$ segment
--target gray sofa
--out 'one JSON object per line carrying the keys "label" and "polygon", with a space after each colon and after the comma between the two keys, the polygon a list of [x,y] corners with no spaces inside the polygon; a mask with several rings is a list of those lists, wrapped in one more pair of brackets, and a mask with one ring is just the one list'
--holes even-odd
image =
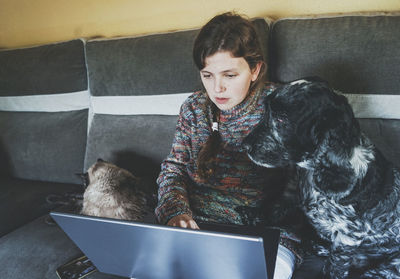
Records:
{"label": "gray sofa", "polygon": [[[200,79],[191,57],[191,47],[198,30],[176,32],[137,37],[100,40],[77,40],[28,48],[4,50],[0,52],[0,278],[57,278],[55,268],[80,254],[80,252],[59,227],[46,223],[48,212],[57,206],[49,201],[49,197],[60,197],[68,199],[70,193],[82,193],[81,180],[74,174],[84,172],[98,157],[113,162],[139,176],[156,179],[162,159],[168,154],[173,137],[180,104],[192,92],[201,88]],[[274,21],[254,19],[268,62],[268,76],[271,81],[284,82],[307,76],[320,76],[329,81],[334,88],[347,94],[364,131],[390,160],[400,166],[400,18],[400,14],[361,14],[308,18],[287,18]],[[86,278],[118,278],[97,272]]]}

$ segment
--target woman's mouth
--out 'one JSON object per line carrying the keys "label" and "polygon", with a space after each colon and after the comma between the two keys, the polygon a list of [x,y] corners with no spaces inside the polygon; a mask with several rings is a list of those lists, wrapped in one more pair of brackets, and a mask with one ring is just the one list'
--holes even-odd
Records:
{"label": "woman's mouth", "polygon": [[228,102],[229,100],[229,98],[215,98],[216,102],[219,104],[224,104]]}

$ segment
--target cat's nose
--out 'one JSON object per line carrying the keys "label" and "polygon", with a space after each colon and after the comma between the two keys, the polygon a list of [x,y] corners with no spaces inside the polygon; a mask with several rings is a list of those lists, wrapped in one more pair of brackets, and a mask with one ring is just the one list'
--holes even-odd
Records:
{"label": "cat's nose", "polygon": [[83,186],[82,184],[84,191],[90,183],[89,176],[88,172],[84,173],[76,173],[76,175],[82,180]]}

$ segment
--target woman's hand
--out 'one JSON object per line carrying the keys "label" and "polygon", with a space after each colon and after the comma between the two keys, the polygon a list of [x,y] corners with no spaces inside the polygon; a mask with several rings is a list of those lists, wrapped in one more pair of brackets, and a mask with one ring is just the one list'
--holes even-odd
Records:
{"label": "woman's hand", "polygon": [[172,226],[180,227],[184,228],[199,229],[199,228],[197,224],[193,219],[192,217],[186,214],[180,214],[182,215],[178,215],[172,218],[168,221],[167,225]]}

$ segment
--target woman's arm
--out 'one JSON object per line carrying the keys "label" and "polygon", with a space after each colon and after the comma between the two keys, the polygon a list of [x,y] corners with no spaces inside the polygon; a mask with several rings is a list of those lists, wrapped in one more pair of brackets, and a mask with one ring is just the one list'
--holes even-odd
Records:
{"label": "woman's arm", "polygon": [[157,219],[160,223],[165,224],[190,227],[197,226],[193,224],[192,213],[189,203],[187,188],[190,181],[187,170],[188,165],[192,159],[192,140],[195,121],[194,111],[190,96],[184,103],[181,108],[177,124],[171,151],[167,158],[162,162],[160,175],[157,180],[159,186],[158,195],[158,204],[155,211]]}

